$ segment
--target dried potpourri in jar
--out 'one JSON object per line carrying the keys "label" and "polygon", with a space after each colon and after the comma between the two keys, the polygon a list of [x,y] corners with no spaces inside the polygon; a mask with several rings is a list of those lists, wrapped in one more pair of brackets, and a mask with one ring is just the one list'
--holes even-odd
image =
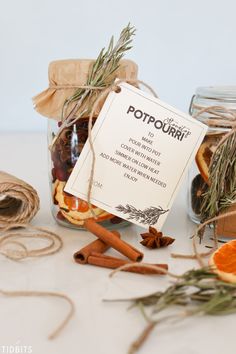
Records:
{"label": "dried potpourri in jar", "polygon": [[[212,165],[212,159],[220,141],[232,128],[232,117],[235,118],[236,110],[236,87],[230,87],[224,86],[222,87],[201,87],[196,90],[196,95],[193,96],[190,107],[190,113],[202,122],[209,125],[209,129],[196,155],[195,161],[189,173],[189,214],[191,219],[195,222],[199,223],[213,217],[230,208],[232,203],[226,201],[230,195],[235,197],[236,193],[235,186],[235,180],[236,176],[231,173],[232,167],[223,171],[224,175],[224,186],[220,187],[220,174],[222,179],[222,174],[220,173],[213,176],[211,172],[217,168]],[[233,163],[236,145],[232,147],[226,155],[220,156],[221,160],[219,164],[221,171],[223,165],[228,166]],[[236,216],[232,216],[227,222],[229,224],[235,224],[236,220]],[[226,234],[221,227],[220,235],[225,236],[229,236],[230,232]],[[217,221],[217,229],[221,222]],[[229,180],[233,178],[233,182]],[[224,225],[226,222],[224,219]]]}
{"label": "dried potpourri in jar", "polygon": [[[52,211],[53,215],[58,222],[66,226],[83,228],[83,221],[94,216],[91,212],[87,202],[79,198],[73,196],[65,192],[64,188],[67,181],[88,137],[88,117],[94,102],[98,96],[99,92],[114,83],[115,79],[123,79],[131,83],[136,81],[138,69],[136,64],[130,60],[121,60],[125,52],[130,48],[130,44],[134,31],[132,27],[128,26],[121,32],[118,42],[114,45],[112,40],[106,52],[103,50],[96,60],[86,60],[82,59],[74,60],[61,60],[50,63],[49,68],[49,88],[34,98],[35,107],[38,112],[49,118],[48,129],[48,140],[51,147],[50,152],[50,181],[52,192]],[[97,217],[96,221],[101,223],[110,228],[127,224],[127,222],[93,205],[93,212]],[[102,107],[104,100],[99,103],[93,119],[93,124]],[[70,123],[62,128],[62,125],[68,112],[71,116]],[[95,85],[98,89],[94,89]]]}

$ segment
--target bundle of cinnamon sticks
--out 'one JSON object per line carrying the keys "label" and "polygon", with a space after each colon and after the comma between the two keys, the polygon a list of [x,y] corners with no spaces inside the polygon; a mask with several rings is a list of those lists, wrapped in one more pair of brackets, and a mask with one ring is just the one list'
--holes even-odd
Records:
{"label": "bundle of cinnamon sticks", "polygon": [[[95,235],[98,239],[89,244],[74,254],[74,258],[77,263],[82,264],[88,264],[106,268],[115,269],[127,264],[131,266],[123,270],[140,274],[165,274],[165,271],[169,269],[167,264],[151,264],[159,267],[156,269],[151,269],[147,267],[143,266],[137,267],[132,266],[132,262],[141,262],[143,258],[143,253],[129,244],[123,240],[121,240],[119,232],[115,231],[110,231],[105,228],[99,224],[93,219],[87,219],[84,224],[84,227],[89,231]],[[103,254],[111,247],[116,250],[120,253],[128,258],[127,260],[122,258],[114,257]]]}

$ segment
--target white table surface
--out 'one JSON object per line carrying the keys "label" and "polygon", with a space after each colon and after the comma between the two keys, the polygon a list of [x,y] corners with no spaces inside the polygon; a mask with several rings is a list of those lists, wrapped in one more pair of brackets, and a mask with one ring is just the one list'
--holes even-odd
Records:
{"label": "white table surface", "polygon": [[[145,322],[138,309],[127,311],[129,303],[121,302],[105,302],[101,300],[106,297],[120,297],[135,294],[139,295],[165,287],[171,282],[168,277],[145,276],[120,272],[113,279],[108,278],[109,270],[87,265],[82,266],[73,262],[72,254],[95,238],[87,232],[70,230],[57,225],[50,213],[50,194],[48,182],[47,151],[46,134],[32,133],[0,134],[0,169],[23,179],[35,187],[39,194],[42,206],[33,221],[34,225],[47,227],[61,235],[64,243],[63,250],[56,255],[35,259],[29,259],[19,262],[14,262],[0,255],[0,288],[7,290],[38,290],[62,292],[70,296],[76,306],[76,314],[57,339],[50,341],[46,337],[57,325],[68,309],[66,304],[59,299],[45,298],[14,298],[0,297],[0,353],[4,352],[2,346],[32,346],[33,354],[125,354],[130,344],[145,326]],[[176,324],[157,327],[139,353],[183,354],[236,354],[235,336],[236,316],[231,315],[224,317],[206,317],[192,318]],[[168,262],[170,271],[180,273],[197,265],[195,261],[171,259],[170,252],[191,253],[191,242],[189,238],[195,226],[187,219],[186,208],[186,182],[178,196],[163,230],[163,232],[176,238],[176,242],[167,249],[155,250],[148,250],[139,244],[141,229],[131,226],[121,230],[123,238],[143,251],[147,262]],[[108,252],[115,255],[115,250]]]}

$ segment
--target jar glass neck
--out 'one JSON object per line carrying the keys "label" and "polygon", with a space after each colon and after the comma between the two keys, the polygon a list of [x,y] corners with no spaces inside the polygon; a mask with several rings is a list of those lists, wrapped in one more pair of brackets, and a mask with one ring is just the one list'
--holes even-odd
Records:
{"label": "jar glass neck", "polygon": [[192,116],[214,128],[220,129],[224,129],[228,130],[231,126],[233,121],[235,122],[236,118],[236,86],[234,87],[202,87],[197,89],[195,94],[192,98],[190,103],[189,112]]}

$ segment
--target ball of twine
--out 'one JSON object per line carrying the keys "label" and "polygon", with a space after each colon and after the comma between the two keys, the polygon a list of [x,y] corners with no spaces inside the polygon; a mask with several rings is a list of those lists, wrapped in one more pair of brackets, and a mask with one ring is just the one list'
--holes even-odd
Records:
{"label": "ball of twine", "polygon": [[25,182],[5,172],[0,171],[0,229],[4,229],[6,227],[10,225],[17,224],[27,224],[35,215],[38,212],[40,203],[39,197],[35,189],[31,186]]}
{"label": "ball of twine", "polygon": [[[29,222],[39,210],[40,201],[36,190],[32,186],[20,179],[5,172],[0,171],[0,253],[13,260],[19,260],[30,257],[39,257],[57,253],[63,246],[60,236],[49,230],[44,228],[29,226]],[[27,243],[29,239],[33,239],[37,246],[37,241],[46,241],[46,246],[30,249]]]}

